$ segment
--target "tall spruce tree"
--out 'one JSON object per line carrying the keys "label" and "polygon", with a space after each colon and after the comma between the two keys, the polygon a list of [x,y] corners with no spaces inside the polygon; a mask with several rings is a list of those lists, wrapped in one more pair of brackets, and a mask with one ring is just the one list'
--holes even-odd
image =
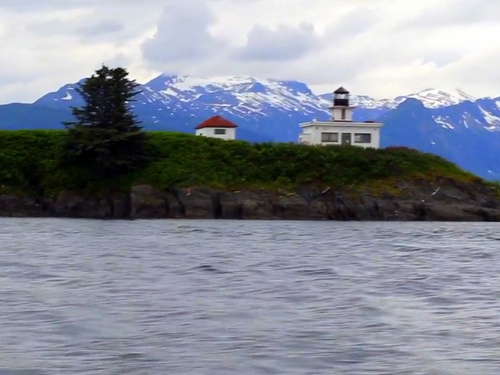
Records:
{"label": "tall spruce tree", "polygon": [[81,107],[72,107],[72,113],[76,121],[63,123],[68,130],[68,137],[65,149],[65,158],[66,163],[90,169],[103,177],[112,178],[128,173],[142,166],[146,162],[145,143],[145,135],[140,124],[130,107],[130,103],[138,93],[135,81],[128,79],[128,72],[122,68],[109,68],[103,65],[93,75],[82,82],[76,89],[83,99],[85,104]]}

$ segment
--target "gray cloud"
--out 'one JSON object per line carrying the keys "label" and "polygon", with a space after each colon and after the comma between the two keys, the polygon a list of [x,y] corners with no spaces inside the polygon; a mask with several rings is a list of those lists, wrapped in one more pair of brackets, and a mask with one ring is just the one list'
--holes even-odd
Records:
{"label": "gray cloud", "polygon": [[76,22],[72,19],[65,19],[55,18],[43,21],[31,23],[27,27],[27,29],[36,33],[49,36],[60,35],[72,35],[87,38],[92,38],[103,37],[122,32],[126,29],[123,23],[114,20],[104,19],[90,20],[86,17]]}
{"label": "gray cloud", "polygon": [[319,37],[315,34],[314,25],[307,23],[303,23],[297,27],[281,25],[275,30],[273,30],[257,25],[248,33],[247,42],[244,47],[236,49],[233,54],[237,59],[250,60],[260,60],[279,61],[296,59],[305,55],[319,47],[321,43]]}
{"label": "gray cloud", "polygon": [[413,27],[422,29],[427,26],[438,27],[443,27],[453,25],[464,25],[483,22],[498,22],[500,17],[500,1],[496,0],[476,0],[472,1],[454,0],[448,0],[443,2],[436,2],[433,6],[422,9],[419,13],[415,14],[414,18],[410,21],[400,26],[400,28]]}
{"label": "gray cloud", "polygon": [[492,88],[496,88],[496,91],[492,93],[495,97],[500,97],[500,87],[494,83],[500,82],[500,70],[496,64],[491,62],[500,61],[500,49],[491,49],[493,50],[484,51],[480,53],[470,54],[458,59],[447,66],[445,71],[447,80],[452,83],[455,88],[459,87],[465,91],[477,96],[485,96],[485,88]]}
{"label": "gray cloud", "polygon": [[145,82],[162,71],[190,75],[251,75],[266,78],[302,80],[318,91],[330,91],[340,84],[346,85],[352,92],[367,93],[378,97],[399,95],[429,87],[445,88],[459,87],[478,95],[500,95],[498,71],[493,63],[499,59],[500,48],[490,40],[499,33],[500,0],[368,0],[179,0],[146,0],[142,3],[132,0],[0,0],[0,102],[34,99],[69,82],[73,82],[90,74],[103,63],[124,66],[138,82]]}
{"label": "gray cloud", "polygon": [[112,58],[105,59],[104,64],[113,67],[123,67],[125,68],[131,65],[132,61],[133,62],[130,56],[125,55],[121,53],[120,53],[110,57]]}
{"label": "gray cloud", "polygon": [[215,21],[215,20],[205,0],[170,0],[162,14],[158,23],[156,34],[150,39],[143,43],[142,48],[144,58],[156,64],[163,64],[179,60],[190,60],[196,58],[206,57],[215,53],[221,42],[214,39],[209,32],[209,28]]}
{"label": "gray cloud", "polygon": [[122,23],[111,20],[98,20],[97,22],[80,27],[76,31],[79,35],[89,37],[96,37],[105,35],[112,34],[123,31],[125,28]]}
{"label": "gray cloud", "polygon": [[379,16],[381,10],[379,7],[365,8],[359,6],[346,14],[334,23],[326,32],[328,38],[335,38],[338,42],[342,38],[347,38],[349,39],[357,35],[368,31],[374,28],[380,21]]}
{"label": "gray cloud", "polygon": [[437,68],[444,67],[458,60],[464,56],[464,52],[458,51],[458,50],[445,47],[441,48],[434,48],[424,49],[418,54],[424,62],[431,62],[435,64]]}
{"label": "gray cloud", "polygon": [[[118,7],[129,6],[137,7],[138,3],[137,0],[106,0],[105,2],[101,0],[87,0],[83,1],[63,0],[46,0],[42,1],[36,0],[0,0],[0,8],[22,12],[37,12],[41,10],[52,9],[70,9],[94,7],[96,6],[103,7],[109,7],[115,9]],[[165,0],[147,0],[148,6],[154,6],[160,4],[164,4]],[[144,3],[140,4],[144,7]]]}

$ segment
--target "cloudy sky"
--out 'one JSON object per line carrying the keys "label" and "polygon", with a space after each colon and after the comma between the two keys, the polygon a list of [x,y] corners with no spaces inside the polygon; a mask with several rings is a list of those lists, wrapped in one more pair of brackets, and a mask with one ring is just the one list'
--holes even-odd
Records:
{"label": "cloudy sky", "polygon": [[344,84],[352,92],[382,98],[406,94],[428,88],[461,89],[475,96],[500,96],[500,0],[196,0],[0,0],[0,103],[31,102],[46,93],[90,75],[102,64],[125,67],[133,79],[143,83],[163,72],[171,74],[205,76],[251,75],[264,78],[293,79],[305,82],[317,93],[329,92]]}

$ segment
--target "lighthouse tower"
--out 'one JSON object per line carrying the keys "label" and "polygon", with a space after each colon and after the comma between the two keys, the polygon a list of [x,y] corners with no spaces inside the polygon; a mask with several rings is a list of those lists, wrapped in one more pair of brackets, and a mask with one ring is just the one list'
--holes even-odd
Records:
{"label": "lighthouse tower", "polygon": [[310,145],[337,145],[354,146],[376,148],[380,148],[380,134],[383,124],[372,121],[367,121],[361,122],[357,121],[353,121],[353,110],[355,107],[350,105],[349,93],[344,87],[339,87],[333,94],[333,106],[329,108],[331,111],[331,119],[328,121],[319,121],[315,120],[299,124],[303,131],[299,136],[299,143]]}
{"label": "lighthouse tower", "polygon": [[349,92],[345,88],[339,87],[333,94],[333,106],[329,108],[332,112],[332,116],[331,121],[336,122],[352,122],[352,115],[354,106],[350,106],[349,101]]}

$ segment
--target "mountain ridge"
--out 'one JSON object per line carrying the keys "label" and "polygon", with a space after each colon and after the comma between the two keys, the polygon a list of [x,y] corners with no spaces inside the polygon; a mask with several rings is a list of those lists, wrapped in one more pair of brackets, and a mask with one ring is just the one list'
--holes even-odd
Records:
{"label": "mountain ridge", "polygon": [[[209,78],[162,74],[138,86],[140,93],[131,104],[136,114],[146,130],[170,130],[194,133],[194,127],[208,118],[218,114],[238,124],[238,138],[254,142],[270,141],[279,142],[296,142],[300,131],[299,124],[315,119],[321,121],[330,119],[331,93],[317,95],[303,82],[291,80],[280,80],[243,76]],[[496,151],[496,145],[500,144],[500,98],[475,98],[460,90],[449,92],[437,89],[428,89],[391,99],[378,100],[365,95],[351,95],[352,104],[357,106],[354,112],[354,121],[376,120],[383,122],[382,146],[405,146],[436,153],[485,178],[500,179],[500,151]],[[41,128],[62,128],[61,121],[67,121],[71,116],[70,108],[84,103],[75,89],[80,81],[65,85],[53,92],[48,93],[31,104],[16,107],[12,104],[0,106],[0,116],[3,120],[1,127],[6,129]]]}

